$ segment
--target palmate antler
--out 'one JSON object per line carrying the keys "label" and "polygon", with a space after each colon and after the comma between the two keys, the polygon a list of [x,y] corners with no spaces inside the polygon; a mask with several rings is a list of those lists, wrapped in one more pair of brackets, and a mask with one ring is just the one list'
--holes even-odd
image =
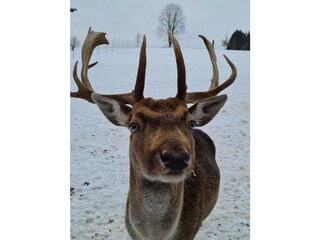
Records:
{"label": "palmate antler", "polygon": [[[94,91],[90,83],[88,76],[88,70],[99,62],[97,62],[90,64],[89,63],[94,48],[100,45],[105,44],[109,44],[108,40],[105,38],[106,33],[100,32],[96,32],[92,31],[90,27],[82,48],[82,58],[81,81],[77,74],[77,67],[78,61],[74,64],[73,75],[74,80],[78,87],[78,91],[69,93],[71,97],[80,98],[84,99],[91,103],[94,103],[91,96]],[[133,91],[129,93],[117,94],[109,95],[99,94],[102,96],[110,97],[122,103],[127,104],[133,105],[143,99],[144,99],[143,93],[145,80],[146,62],[146,38],[144,35],[143,40],[140,52],[140,56],[139,65],[135,87]]]}
{"label": "palmate antler", "polygon": [[[187,103],[195,103],[207,98],[215,96],[233,83],[237,75],[237,71],[235,65],[224,55],[225,58],[232,70],[230,77],[223,84],[219,85],[219,74],[213,45],[203,36],[199,35],[203,40],[209,54],[213,70],[213,74],[209,90],[204,92],[187,92],[186,77],[186,71],[183,56],[178,42],[171,32],[167,32],[172,42],[175,54],[177,66],[177,89],[178,87],[176,98]],[[94,48],[103,44],[109,44],[108,40],[105,37],[106,33],[100,32],[94,32],[90,28],[82,48],[82,58],[81,81],[77,74],[77,69],[78,61],[75,63],[73,71],[73,78],[78,87],[78,92],[71,92],[70,96],[72,97],[85,99],[89,102],[94,103],[91,96],[94,91],[90,83],[88,76],[88,70],[99,62],[97,62],[90,64],[89,63]],[[146,61],[146,38],[144,34],[142,45],[140,51],[139,65],[137,75],[135,87],[133,91],[129,93],[127,93],[108,95],[101,94],[99,95],[109,97],[124,104],[128,104],[132,106],[144,98],[143,92],[145,83]]]}

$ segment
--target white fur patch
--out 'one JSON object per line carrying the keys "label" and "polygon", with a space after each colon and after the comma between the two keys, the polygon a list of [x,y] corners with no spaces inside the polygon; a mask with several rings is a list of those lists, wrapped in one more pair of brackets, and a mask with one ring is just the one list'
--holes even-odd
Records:
{"label": "white fur patch", "polygon": [[111,98],[94,93],[93,92],[92,97],[93,101],[95,102],[103,113],[108,119],[110,121],[116,125],[124,126],[128,126],[128,116],[121,108],[120,104],[115,100]]}
{"label": "white fur patch", "polygon": [[205,104],[201,102],[200,101],[197,105],[195,110],[192,115],[193,115],[193,117],[197,125],[200,125],[200,122],[202,118],[205,114],[203,110],[203,105]]}
{"label": "white fur patch", "polygon": [[110,104],[113,106],[114,110],[112,113],[110,113],[111,116],[118,121],[119,125],[123,126],[127,126],[128,122],[128,117],[122,110],[118,102],[112,99],[108,99],[110,100]]}

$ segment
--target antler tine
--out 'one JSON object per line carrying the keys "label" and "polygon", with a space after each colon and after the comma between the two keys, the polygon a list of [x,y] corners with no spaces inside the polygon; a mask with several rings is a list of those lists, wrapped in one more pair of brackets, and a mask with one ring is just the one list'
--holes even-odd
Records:
{"label": "antler tine", "polygon": [[186,82],[186,74],[185,65],[182,53],[178,42],[171,32],[168,32],[168,35],[172,42],[176,59],[177,69],[177,89],[178,87],[176,98],[183,101],[185,100],[187,87]]}
{"label": "antler tine", "polygon": [[88,69],[96,65],[99,62],[97,62],[90,64],[89,63],[92,53],[95,47],[104,44],[109,44],[108,40],[105,37],[106,33],[92,31],[90,27],[82,48],[82,60],[81,77],[81,81],[79,78],[77,74],[77,69],[78,61],[75,63],[73,71],[73,76],[74,80],[78,87],[78,91],[76,92],[71,92],[70,95],[72,97],[81,98],[86,100],[91,103],[94,103],[92,99],[91,100],[91,95],[94,91],[87,75],[88,73]]}
{"label": "antler tine", "polygon": [[139,65],[137,75],[135,87],[134,92],[134,98],[135,102],[137,102],[145,98],[143,94],[145,82],[146,64],[147,63],[146,56],[146,37],[144,34],[143,38],[142,47],[141,45],[140,54]]}
{"label": "antler tine", "polygon": [[135,88],[132,92],[123,94],[106,95],[102,95],[102,96],[106,96],[114,99],[125,104],[129,104],[132,106],[136,103],[145,98],[143,94],[145,82],[146,64],[147,63],[146,56],[146,37],[144,34],[142,45],[140,51],[139,63],[136,81]]}
{"label": "antler tine", "polygon": [[211,84],[209,90],[211,90],[217,87],[218,87],[219,83],[219,74],[217,65],[217,61],[214,49],[214,43],[211,44],[209,40],[205,37],[203,35],[199,35],[199,36],[204,42],[209,54],[213,70],[213,75],[211,80]]}
{"label": "antler tine", "polygon": [[231,74],[227,80],[216,88],[211,91],[215,91],[217,93],[215,93],[216,95],[231,85],[235,80],[237,76],[237,70],[235,66],[232,62],[227,56],[223,54],[223,55],[230,67],[232,71]]}
{"label": "antler tine", "polygon": [[[213,81],[208,91],[204,92],[194,92],[186,93],[186,100],[184,100],[188,103],[195,103],[204,99],[209,98],[213,96],[215,96],[228,87],[234,82],[237,76],[237,70],[235,66],[231,61],[231,60],[224,55],[222,56],[224,56],[232,71],[230,77],[222,84],[215,87],[212,85],[215,84],[215,81],[218,85],[218,80],[217,82],[218,77],[215,77],[215,72],[213,76]],[[214,48],[209,46],[209,43],[211,46],[211,43],[204,37],[200,35],[199,35],[204,41],[208,50],[211,60],[212,65],[215,70],[216,67],[216,71],[214,70],[218,75],[218,70],[216,62],[216,61],[217,60],[213,61],[215,58]]]}
{"label": "antler tine", "polygon": [[91,103],[95,103],[94,102],[91,98],[91,95],[93,91],[85,87],[85,85],[81,81],[78,76],[77,73],[77,68],[78,62],[77,60],[74,66],[73,73],[73,77],[75,82],[78,87],[78,91],[76,92],[71,92],[70,95],[71,97],[80,98],[84,99]]}
{"label": "antler tine", "polygon": [[89,62],[91,58],[94,49],[98,46],[104,44],[108,45],[109,43],[105,36],[106,34],[107,33],[100,32],[96,32],[92,31],[90,27],[86,38],[82,48],[82,61],[81,78],[83,83],[85,87],[92,91],[93,91],[93,89],[91,85],[87,75],[88,73],[88,69],[93,66],[97,64],[97,62],[93,64],[89,65]]}

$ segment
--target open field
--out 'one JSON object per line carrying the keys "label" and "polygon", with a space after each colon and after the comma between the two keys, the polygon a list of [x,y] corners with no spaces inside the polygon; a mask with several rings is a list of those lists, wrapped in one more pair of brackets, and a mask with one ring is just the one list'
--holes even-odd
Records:
{"label": "open field", "polygon": [[[103,115],[98,107],[83,100],[71,99],[71,186],[74,190],[71,193],[71,239],[129,239],[124,222],[125,206],[129,183],[129,161],[128,157],[129,131],[125,128],[113,126]],[[250,52],[216,50],[221,83],[229,77],[230,69],[221,54],[226,54],[238,68],[238,76],[234,84],[224,91],[230,97],[224,107],[212,122],[201,128],[214,140],[217,150],[216,158],[221,172],[221,182],[219,199],[213,211],[204,222],[195,240],[216,239],[222,240],[235,239],[249,239],[250,231]],[[104,49],[93,53],[91,62],[99,61],[98,65],[89,71],[89,77],[96,92],[108,94],[130,92],[134,86],[139,55],[139,49],[130,49],[113,51]],[[147,65],[145,97],[164,98],[174,96],[176,92],[176,70],[174,54],[172,49],[147,49]],[[203,49],[182,49],[186,64],[188,91],[203,91],[209,87],[211,76],[211,66],[207,51]],[[71,73],[75,61],[80,59],[80,52],[75,52],[75,57],[71,59],[70,65]],[[70,76],[71,90],[77,90]]]}

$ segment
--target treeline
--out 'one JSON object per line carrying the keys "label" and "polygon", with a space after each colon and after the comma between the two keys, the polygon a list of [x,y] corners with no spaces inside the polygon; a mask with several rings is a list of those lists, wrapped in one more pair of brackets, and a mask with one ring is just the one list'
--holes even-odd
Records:
{"label": "treeline", "polygon": [[222,42],[224,46],[225,46],[227,50],[250,50],[250,32],[246,33],[245,33],[240,30],[236,30],[232,35],[230,39],[226,41],[227,40],[223,40]]}

